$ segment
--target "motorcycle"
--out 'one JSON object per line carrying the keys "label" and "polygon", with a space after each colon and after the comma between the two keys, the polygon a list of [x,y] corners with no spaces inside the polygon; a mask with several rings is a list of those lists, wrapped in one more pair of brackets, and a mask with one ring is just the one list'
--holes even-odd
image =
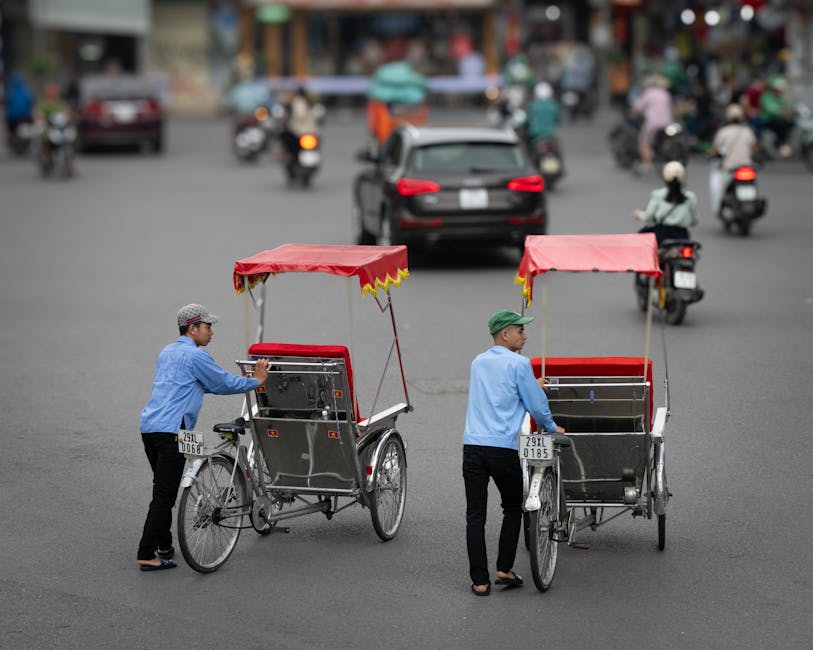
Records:
{"label": "motorcycle", "polygon": [[726,231],[730,231],[735,226],[742,236],[747,236],[750,232],[753,221],[763,215],[767,206],[767,199],[759,196],[756,180],[757,176],[755,168],[751,166],[741,166],[734,170],[726,186],[717,215],[722,222]]}
{"label": "motorcycle", "polygon": [[[643,122],[642,117],[627,113],[619,124],[613,127],[608,135],[611,151],[616,162],[621,169],[629,169],[640,160],[639,146],[640,132]],[[680,122],[675,121],[658,130],[655,134],[652,147],[654,160],[658,165],[675,160],[687,165],[689,148],[686,130]]]}
{"label": "motorcycle", "polygon": [[268,149],[271,134],[275,128],[274,120],[269,110],[264,105],[255,109],[253,113],[241,116],[234,127],[233,142],[233,150],[238,160],[245,162],[256,162],[260,155]]}
{"label": "motorcycle", "polygon": [[41,175],[46,178],[56,171],[61,177],[70,177],[74,174],[73,164],[77,134],[75,126],[71,123],[67,114],[61,111],[52,113],[48,116],[41,134],[42,141],[39,149],[38,162]]}
{"label": "motorcycle", "polygon": [[660,310],[667,324],[680,325],[685,317],[688,305],[697,302],[703,298],[705,292],[698,286],[695,266],[699,258],[700,242],[685,240],[667,239],[660,243],[658,251],[659,263],[663,275],[653,283],[651,296],[649,278],[640,274],[636,275],[635,288],[638,307],[645,312],[651,298],[655,307]]}
{"label": "motorcycle", "polygon": [[290,133],[290,143],[283,147],[283,161],[289,186],[298,183],[307,188],[311,183],[313,177],[321,166],[321,141],[318,135],[310,132],[297,137]]}
{"label": "motorcycle", "polygon": [[534,167],[540,170],[544,180],[544,187],[552,191],[557,181],[565,174],[564,163],[558,141],[555,137],[539,137],[534,140],[531,145],[531,156]]}

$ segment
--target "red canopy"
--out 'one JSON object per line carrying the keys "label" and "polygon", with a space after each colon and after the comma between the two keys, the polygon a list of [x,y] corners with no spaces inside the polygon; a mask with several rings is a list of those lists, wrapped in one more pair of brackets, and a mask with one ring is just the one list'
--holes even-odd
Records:
{"label": "red canopy", "polygon": [[658,259],[656,236],[652,233],[637,233],[633,234],[569,235],[530,235],[526,237],[525,249],[515,281],[523,287],[523,295],[530,301],[532,297],[533,280],[536,275],[550,271],[587,272],[634,272],[656,277],[661,275]]}
{"label": "red canopy", "polygon": [[288,272],[320,272],[345,277],[358,276],[363,295],[368,293],[375,294],[380,287],[387,291],[391,284],[397,287],[408,274],[406,246],[370,246],[336,245],[285,244],[278,247],[235,262],[233,276],[235,290],[238,294],[266,280],[269,274]]}

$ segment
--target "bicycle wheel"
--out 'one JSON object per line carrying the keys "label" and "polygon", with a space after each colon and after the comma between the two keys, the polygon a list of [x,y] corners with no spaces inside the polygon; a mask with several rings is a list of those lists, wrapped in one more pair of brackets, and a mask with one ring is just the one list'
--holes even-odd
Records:
{"label": "bicycle wheel", "polygon": [[224,456],[213,456],[201,466],[191,485],[183,489],[178,512],[178,531],[179,543],[184,559],[194,570],[204,573],[215,571],[225,563],[236,545],[247,504],[247,494],[244,477],[240,471],[233,472],[234,459]]}
{"label": "bicycle wheel", "polygon": [[393,435],[385,444],[373,469],[373,487],[370,493],[371,500],[370,505],[372,522],[375,531],[382,541],[388,541],[395,536],[402,520],[404,510],[407,485],[406,466],[406,457],[404,447],[400,437]]}
{"label": "bicycle wheel", "polygon": [[553,472],[550,468],[546,468],[543,475],[540,496],[541,505],[539,510],[530,512],[530,549],[531,569],[535,586],[542,592],[547,591],[553,582],[558,554],[558,545],[553,539],[554,528],[556,516],[556,482]]}

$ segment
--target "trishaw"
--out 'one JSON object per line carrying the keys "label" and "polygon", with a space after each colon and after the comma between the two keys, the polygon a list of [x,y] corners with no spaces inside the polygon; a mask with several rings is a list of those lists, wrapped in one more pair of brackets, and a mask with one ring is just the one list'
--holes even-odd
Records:
{"label": "trishaw", "polygon": [[[652,303],[648,306],[643,356],[546,357],[544,335],[542,356],[531,360],[536,377],[545,377],[550,407],[556,423],[566,429],[565,436],[541,433],[529,417],[519,436],[519,452],[523,474],[525,539],[529,549],[534,583],[541,592],[550,588],[555,574],[558,544],[566,541],[570,546],[586,547],[576,541],[577,533],[589,527],[594,530],[624,513],[657,520],[657,543],[660,550],[665,548],[665,512],[670,495],[666,482],[664,436],[669,413],[668,369],[664,344],[664,406],[654,409],[651,350]],[[650,285],[660,274],[655,235],[650,233],[614,235],[528,235],[516,279],[523,289],[523,310],[531,304],[535,276],[553,271],[641,273],[649,278]],[[605,510],[615,511],[605,519]]]}
{"label": "trishaw", "polygon": [[[374,530],[384,542],[395,537],[403,518],[407,486],[405,445],[395,423],[400,414],[411,410],[390,290],[408,275],[406,246],[351,246],[286,244],[235,262],[233,276],[236,292],[247,292],[261,311],[257,342],[249,346],[247,359],[236,361],[243,374],[250,377],[259,358],[269,359],[268,379],[254,391],[246,394],[242,417],[230,422],[213,426],[220,439],[198,431],[179,431],[179,450],[187,455],[177,521],[180,548],[187,563],[198,572],[213,572],[225,563],[235,546],[242,527],[251,527],[262,536],[275,531],[289,532],[277,522],[318,511],[328,518],[355,503],[370,509]],[[285,272],[323,273],[358,278],[363,296],[371,295],[382,314],[388,314],[392,329],[392,339],[384,370],[397,362],[404,401],[375,413],[381,382],[367,417],[361,417],[349,349],[343,345],[314,345],[263,341],[266,279]]]}

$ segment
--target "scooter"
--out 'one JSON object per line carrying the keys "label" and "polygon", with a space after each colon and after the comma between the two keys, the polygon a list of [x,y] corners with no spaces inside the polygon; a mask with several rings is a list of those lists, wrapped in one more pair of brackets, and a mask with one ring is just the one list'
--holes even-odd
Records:
{"label": "scooter", "polygon": [[282,146],[282,157],[289,186],[299,183],[304,187],[310,186],[313,177],[321,167],[321,141],[319,136],[314,133],[301,134],[298,138],[292,137],[291,144]]}
{"label": "scooter", "polygon": [[564,163],[560,147],[558,141],[555,137],[538,137],[531,143],[530,152],[533,163],[543,176],[545,189],[552,190],[557,182],[565,173]]}
{"label": "scooter", "polygon": [[38,160],[41,176],[46,177],[55,172],[64,177],[71,177],[74,173],[73,162],[75,154],[75,148],[77,133],[76,129],[65,113],[60,111],[49,115],[41,136],[44,140],[39,151]]}
{"label": "scooter", "polygon": [[704,292],[697,283],[696,264],[699,258],[700,243],[695,241],[667,239],[661,242],[658,252],[659,262],[663,275],[654,284],[651,296],[649,280],[646,276],[638,274],[635,280],[635,288],[638,307],[645,312],[651,298],[655,307],[662,313],[666,323],[673,325],[680,325],[685,317],[688,305],[697,302],[703,298]]}
{"label": "scooter", "polygon": [[234,127],[233,138],[233,150],[238,160],[245,162],[256,162],[260,155],[267,150],[271,134],[275,128],[275,124],[270,112],[265,106],[259,106],[250,114],[241,116]]}
{"label": "scooter", "polygon": [[34,127],[32,118],[29,117],[18,120],[12,131],[8,135],[8,140],[9,148],[13,155],[20,157],[25,156],[29,153],[33,137],[36,131]]}
{"label": "scooter", "polygon": [[757,176],[755,168],[751,166],[741,166],[734,170],[726,186],[717,215],[728,233],[734,226],[743,237],[749,235],[753,221],[764,214],[767,206],[767,199],[759,196],[756,180]]}
{"label": "scooter", "polygon": [[[639,146],[640,132],[643,122],[642,117],[631,114],[625,114],[621,122],[614,126],[608,135],[612,154],[618,166],[624,169],[629,169],[640,160]],[[689,144],[686,130],[680,122],[675,121],[658,130],[655,135],[652,148],[655,163],[665,163],[674,160],[686,165],[688,161]]]}

